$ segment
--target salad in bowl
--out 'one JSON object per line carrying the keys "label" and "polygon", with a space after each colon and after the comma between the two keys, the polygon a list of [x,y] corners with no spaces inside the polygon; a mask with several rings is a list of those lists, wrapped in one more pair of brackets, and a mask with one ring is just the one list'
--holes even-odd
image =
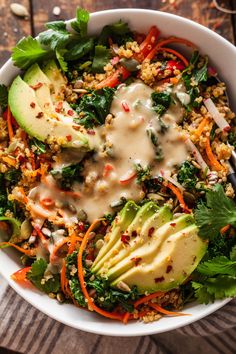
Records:
{"label": "salad in bowl", "polygon": [[236,212],[234,199],[236,186],[232,159],[236,142],[235,115],[230,109],[225,83],[220,81],[215,70],[205,53],[201,53],[195,44],[184,38],[162,35],[162,30],[153,23],[146,34],[134,30],[123,20],[106,25],[96,36],[88,35],[89,12],[78,7],[75,20],[69,22],[57,21],[46,24],[47,30],[36,39],[31,37],[23,38],[13,50],[12,60],[22,71],[9,86],[0,85],[0,103],[2,108],[0,146],[0,212],[1,252],[11,246],[18,251],[22,266],[11,278],[23,287],[36,288],[62,303],[69,303],[108,318],[126,323],[133,320],[152,322],[164,316],[187,316],[184,310],[186,304],[196,300],[204,305],[220,299],[236,296]]}

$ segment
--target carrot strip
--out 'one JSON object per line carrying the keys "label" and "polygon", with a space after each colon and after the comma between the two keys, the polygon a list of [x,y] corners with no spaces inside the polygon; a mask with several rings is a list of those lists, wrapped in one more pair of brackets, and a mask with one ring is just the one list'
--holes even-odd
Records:
{"label": "carrot strip", "polygon": [[89,295],[85,285],[83,268],[82,259],[83,253],[86,247],[89,240],[89,236],[90,232],[94,230],[95,226],[103,220],[104,219],[96,219],[91,225],[85,234],[78,253],[78,277],[79,279],[82,292],[87,301],[88,307],[101,315],[107,318],[113,319],[121,321],[123,320],[123,315],[113,312],[115,313],[108,312],[98,307],[94,304],[93,300]]}
{"label": "carrot strip", "polygon": [[196,48],[196,46],[191,42],[185,39],[181,38],[168,38],[170,39],[163,40],[158,43],[157,44],[147,56],[145,59],[152,60],[156,54],[159,49],[159,48],[171,43],[181,43],[191,47]]}
{"label": "carrot strip", "polygon": [[204,117],[206,118],[203,118],[203,119],[194,133],[194,135],[196,138],[200,138],[201,135],[205,127],[206,126],[207,126],[209,121],[208,118]]}
{"label": "carrot strip", "polygon": [[68,252],[68,254],[70,254],[74,252],[76,244],[76,234],[73,228],[71,227],[69,227],[69,230],[70,244]]}
{"label": "carrot strip", "polygon": [[22,253],[23,253],[30,256],[34,256],[36,254],[36,250],[34,249],[31,250],[27,249],[29,250],[24,249],[21,247],[9,242],[0,242],[0,248],[5,245],[8,246],[14,247],[16,249]]}
{"label": "carrot strip", "polygon": [[225,169],[224,168],[218,161],[212,151],[210,143],[210,139],[208,136],[206,139],[206,153],[210,164],[213,169],[217,171],[221,171]]}
{"label": "carrot strip", "polygon": [[123,317],[122,323],[123,322],[125,324],[127,324],[131,314],[132,313],[126,312],[124,316]]}
{"label": "carrot strip", "polygon": [[158,297],[164,294],[165,293],[161,291],[157,291],[159,292],[156,292],[146,296],[146,295],[143,297],[137,300],[134,304],[134,306],[135,308],[142,304],[146,303],[153,299]]}
{"label": "carrot strip", "polygon": [[[156,52],[163,51],[161,52],[166,52],[170,53],[174,55],[182,61],[187,68],[189,64],[189,62],[182,54],[175,50],[170,48],[165,47],[161,47],[159,48],[158,48]],[[148,59],[148,58],[149,57],[145,58]]]}
{"label": "carrot strip", "polygon": [[175,186],[169,182],[168,182],[166,186],[168,188],[175,194],[180,204],[180,205],[184,211],[184,212],[189,213],[191,213],[192,210],[188,208],[188,207],[185,202],[183,198],[182,192]]}
{"label": "carrot strip", "polygon": [[156,304],[151,302],[149,302],[148,305],[157,311],[163,314],[171,316],[182,316],[191,315],[189,314],[188,314],[177,312],[167,310]]}
{"label": "carrot strip", "polygon": [[27,274],[31,269],[33,267],[29,266],[27,267],[26,267],[17,271],[11,275],[11,279],[15,281],[21,282],[25,282],[26,283],[30,281],[26,278]]}
{"label": "carrot strip", "polygon": [[[65,237],[62,239],[57,243],[56,244],[54,248],[53,249],[52,253],[50,255],[50,262],[53,263],[56,257],[56,254],[61,247],[65,244],[71,241],[71,238],[69,237]],[[82,242],[83,239],[81,237],[77,236],[75,238],[76,243],[77,242]]]}
{"label": "carrot strip", "polygon": [[225,226],[220,229],[220,233],[223,234],[224,234],[230,229],[231,225],[229,224]]}
{"label": "carrot strip", "polygon": [[2,160],[8,164],[9,165],[15,167],[17,162],[15,158],[13,158],[10,156],[4,156],[3,155]]}
{"label": "carrot strip", "polygon": [[156,26],[152,26],[149,31],[146,37],[140,45],[140,53],[135,54],[134,57],[136,59],[139,61],[142,61],[150,52],[156,45],[157,43],[158,37],[160,33],[160,32]]}
{"label": "carrot strip", "polygon": [[11,112],[9,107],[8,105],[7,112],[7,120],[8,132],[10,141],[12,141],[12,140],[14,136],[14,134],[12,124],[12,119],[11,119],[12,117]]}
{"label": "carrot strip", "polygon": [[34,228],[43,245],[48,246],[48,240],[42,232],[40,228],[37,226],[34,227]]}
{"label": "carrot strip", "polygon": [[101,89],[105,87],[114,87],[118,85],[123,81],[127,79],[131,74],[127,69],[122,66],[116,70],[113,74],[99,83],[96,87],[96,89]]}

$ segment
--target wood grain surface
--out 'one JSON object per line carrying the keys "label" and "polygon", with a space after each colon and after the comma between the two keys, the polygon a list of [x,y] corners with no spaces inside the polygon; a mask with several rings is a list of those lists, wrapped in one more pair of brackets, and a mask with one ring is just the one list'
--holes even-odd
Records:
{"label": "wood grain surface", "polygon": [[[234,43],[235,39],[236,16],[222,13],[215,8],[211,0],[101,0],[96,1],[94,0],[29,0],[0,0],[0,67],[10,55],[11,49],[20,38],[28,34],[36,35],[44,29],[44,23],[50,21],[62,19],[68,19],[74,17],[76,7],[80,6],[85,8],[91,12],[115,8],[144,8],[164,11],[176,14],[193,20],[216,31],[230,41]],[[28,19],[23,19],[16,16],[10,11],[10,4],[13,2],[18,2],[26,6],[29,11],[30,15]],[[236,8],[235,0],[222,0],[221,4],[229,9]],[[53,14],[53,8],[58,5],[62,11],[58,17]]]}

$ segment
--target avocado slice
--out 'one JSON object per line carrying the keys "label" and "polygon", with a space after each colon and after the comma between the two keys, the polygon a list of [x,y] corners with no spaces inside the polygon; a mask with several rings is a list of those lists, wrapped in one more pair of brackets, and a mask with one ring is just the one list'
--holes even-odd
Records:
{"label": "avocado slice", "polygon": [[154,258],[150,259],[150,262],[147,264],[140,262],[140,264],[124,273],[113,281],[111,285],[117,287],[120,282],[123,282],[130,287],[136,285],[139,293],[152,293],[156,291],[168,291],[181,285],[195,269],[207,250],[207,241],[201,239],[198,235],[198,227],[194,224],[181,230],[167,238],[163,243],[160,249]]}
{"label": "avocado slice", "polygon": [[[64,137],[65,143],[62,144],[63,147],[69,147],[80,148],[88,150],[89,148],[89,144],[86,135],[77,130],[75,130],[71,124],[54,118],[39,106],[35,92],[27,83],[22,80],[20,76],[17,76],[10,87],[9,94],[9,106],[14,117],[22,129],[26,131],[29,135],[37,138],[38,140],[45,141],[51,136],[59,139]],[[67,138],[69,136],[72,138],[69,142]]]}
{"label": "avocado slice", "polygon": [[[126,257],[130,257],[130,254],[151,240],[151,234],[149,233],[154,233],[156,229],[157,229],[163,225],[167,222],[172,219],[172,214],[170,211],[169,207],[165,206],[163,208],[159,209],[155,203],[151,202],[140,209],[140,212],[136,216],[136,217],[126,232],[129,238],[128,242],[124,243],[121,239],[116,244],[113,249],[113,254],[108,253],[107,256],[98,272],[100,274],[107,273],[109,274],[108,270],[117,265],[119,267],[120,262],[126,258]],[[144,223],[143,217],[138,217],[138,215],[141,211],[147,219]],[[131,262],[131,266],[135,263]]]}
{"label": "avocado slice", "polygon": [[[141,231],[141,227],[145,222],[148,219],[154,214],[156,213],[159,208],[154,202],[149,202],[140,208],[131,224],[128,226],[127,230],[124,230],[124,235],[120,235],[116,242],[106,253],[100,260],[99,263],[95,261],[93,266],[92,271],[99,274],[104,272],[103,267],[105,266],[106,269],[113,264],[115,264],[117,258],[116,257],[117,253],[124,248],[124,242],[122,241],[122,237],[128,237],[129,240],[135,238],[137,234]],[[133,232],[136,232],[134,237]]]}
{"label": "avocado slice", "polygon": [[156,230],[154,232],[149,238],[147,234],[143,242],[137,249],[132,252],[128,254],[128,256],[118,263],[112,268],[108,271],[106,275],[111,281],[118,277],[123,273],[135,266],[137,263],[147,264],[153,261],[153,260],[158,253],[163,243],[167,239],[173,234],[180,231],[188,226],[193,224],[194,220],[192,215],[186,214],[176,219],[168,222]]}
{"label": "avocado slice", "polygon": [[53,59],[49,61],[42,67],[43,74],[44,73],[50,81],[52,86],[52,98],[54,102],[62,99],[62,91],[65,89],[67,82],[66,78],[63,75],[57,65],[55,61]]}
{"label": "avocado slice", "polygon": [[105,243],[99,252],[93,264],[93,269],[95,268],[98,263],[106,254],[113,246],[132,222],[140,207],[137,206],[135,202],[131,201],[128,201],[113,221],[111,230],[105,237]]}

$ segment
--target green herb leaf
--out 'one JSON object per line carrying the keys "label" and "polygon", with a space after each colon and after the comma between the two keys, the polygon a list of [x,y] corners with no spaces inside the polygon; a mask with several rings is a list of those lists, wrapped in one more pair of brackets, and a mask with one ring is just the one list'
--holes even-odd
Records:
{"label": "green herb leaf", "polygon": [[157,161],[161,161],[162,160],[164,156],[163,157],[163,152],[161,147],[158,141],[158,137],[156,132],[155,132],[153,128],[150,128],[146,129],[147,134],[150,139],[152,144],[153,144],[155,152],[155,158]]}
{"label": "green herb leaf", "polygon": [[143,167],[142,166],[140,163],[135,163],[137,164],[134,164],[135,169],[137,173],[136,180],[137,178],[137,183],[140,184],[145,181],[151,178],[151,171],[149,166]]}
{"label": "green herb leaf", "polygon": [[119,45],[125,44],[126,42],[133,41],[133,35],[131,31],[128,26],[129,25],[121,20],[113,24],[105,26],[102,30],[98,40],[98,44],[106,46],[108,45],[108,39],[111,38],[113,42]]}
{"label": "green herb leaf", "polygon": [[196,223],[199,228],[199,235],[204,238],[214,239],[218,234],[221,228],[229,224],[236,227],[236,209],[235,202],[229,198],[225,195],[223,187],[219,184],[216,184],[213,189],[206,192],[206,203],[199,203],[195,212],[195,217]]}
{"label": "green herb leaf", "polygon": [[0,84],[0,106],[2,110],[2,112],[4,112],[8,105],[8,91],[7,87],[3,84]]}
{"label": "green herb leaf", "polygon": [[115,90],[107,87],[97,91],[92,91],[91,93],[83,95],[77,107],[74,107],[77,113],[82,117],[75,119],[75,122],[85,126],[85,128],[91,128],[95,126],[104,124],[106,116],[110,111],[112,101]]}
{"label": "green herb leaf", "polygon": [[38,155],[42,154],[46,152],[46,145],[42,142],[35,138],[31,138],[29,144],[32,149],[33,147],[33,152],[37,155]]}
{"label": "green herb leaf", "polygon": [[177,176],[178,182],[186,188],[190,190],[195,188],[197,180],[196,174],[198,171],[199,170],[188,161],[185,161],[181,166],[178,172]]}
{"label": "green herb leaf", "polygon": [[30,36],[20,40],[17,45],[13,49],[12,55],[12,59],[15,65],[20,68],[22,69],[26,69],[31,65],[37,61],[44,58],[48,55],[48,52],[42,48],[40,44],[37,39],[35,39]]}
{"label": "green herb leaf", "polygon": [[235,261],[236,263],[236,245],[234,245],[230,253],[230,257],[231,261]]}
{"label": "green herb leaf", "polygon": [[56,57],[63,72],[67,72],[68,70],[68,65],[63,56],[64,56],[67,51],[66,49],[59,49],[57,50],[56,51]]}
{"label": "green herb leaf", "polygon": [[103,73],[104,71],[104,67],[109,61],[111,57],[111,55],[110,50],[106,48],[107,47],[101,45],[97,45],[96,47],[95,45],[95,52],[93,61],[92,66],[92,71],[96,73]]}
{"label": "green herb leaf", "polygon": [[197,268],[197,271],[203,275],[212,276],[220,274],[235,276],[236,272],[236,261],[233,261],[224,256],[219,256],[207,261],[200,263]]}
{"label": "green herb leaf", "polygon": [[78,164],[74,164],[64,167],[60,170],[53,170],[50,172],[52,175],[57,181],[62,189],[66,190],[71,188],[72,185],[74,181],[81,182],[83,181],[82,173],[83,169],[83,164],[81,163],[76,163]]}
{"label": "green herb leaf", "polygon": [[78,7],[76,11],[76,20],[71,21],[70,26],[71,24],[71,27],[83,37],[87,36],[87,28],[89,20],[90,14],[89,16],[89,12],[84,9]]}
{"label": "green herb leaf", "polygon": [[42,259],[38,259],[32,264],[32,268],[31,269],[27,274],[27,279],[28,279],[40,290],[48,294],[49,293],[56,293],[59,291],[60,287],[60,279],[59,274],[54,275],[50,278],[46,280],[45,278],[44,280],[44,274],[46,270],[48,265],[46,261]]}
{"label": "green herb leaf", "polygon": [[81,58],[93,50],[94,46],[94,39],[92,38],[80,38],[82,39],[77,39],[70,42],[70,43],[67,47],[67,51],[64,56],[67,61],[72,61],[77,60]]}
{"label": "green herb leaf", "polygon": [[171,103],[171,97],[170,93],[166,92],[153,92],[151,95],[151,96],[153,103],[153,108],[160,118],[166,111],[167,111]]}
{"label": "green herb leaf", "polygon": [[72,36],[72,34],[67,31],[65,23],[63,21],[59,21],[57,22],[53,22],[46,25],[51,30],[45,31],[39,34],[39,40],[42,45],[50,47],[52,50],[56,50],[56,49],[65,47],[68,43]]}

